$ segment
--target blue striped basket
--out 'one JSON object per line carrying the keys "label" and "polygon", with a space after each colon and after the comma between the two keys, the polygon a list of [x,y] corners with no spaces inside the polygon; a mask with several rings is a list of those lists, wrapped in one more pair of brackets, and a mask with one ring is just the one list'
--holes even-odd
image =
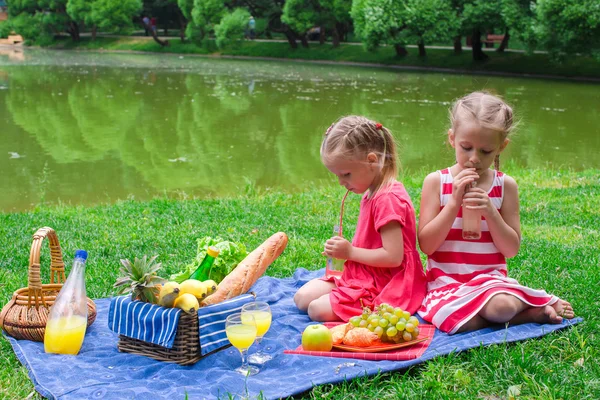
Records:
{"label": "blue striped basket", "polygon": [[172,362],[182,365],[192,365],[204,357],[230,345],[225,332],[225,321],[228,315],[241,311],[243,305],[254,300],[256,296],[252,293],[242,295],[217,304],[201,308],[195,313],[187,313],[175,308],[165,308],[160,306],[138,301],[132,301],[126,296],[113,298],[109,309],[108,324],[110,329],[119,334],[118,351],[142,355],[161,361]]}

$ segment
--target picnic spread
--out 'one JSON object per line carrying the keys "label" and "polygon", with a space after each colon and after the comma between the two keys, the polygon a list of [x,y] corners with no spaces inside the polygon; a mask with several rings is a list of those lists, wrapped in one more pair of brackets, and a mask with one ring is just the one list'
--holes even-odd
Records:
{"label": "picnic spread", "polygon": [[[96,397],[116,399],[147,395],[156,398],[184,397],[195,398],[217,398],[229,395],[272,398],[286,397],[308,390],[314,385],[339,382],[361,376],[404,369],[442,355],[484,345],[505,343],[538,337],[581,322],[581,318],[565,320],[560,324],[526,324],[508,327],[498,326],[450,336],[393,305],[382,304],[372,310],[366,309],[346,323],[328,323],[317,326],[293,304],[293,297],[297,290],[308,281],[323,276],[325,270],[311,271],[299,268],[291,278],[278,279],[262,275],[284,250],[288,240],[284,233],[275,233],[256,249],[248,254],[230,271],[210,275],[220,249],[203,242],[196,270],[177,276],[181,282],[160,278],[157,273],[161,266],[152,259],[122,260],[121,276],[114,285],[125,295],[92,300],[74,289],[88,313],[83,322],[80,345],[73,351],[74,335],[69,326],[61,325],[70,346],[68,351],[44,351],[44,333],[54,302],[58,303],[65,287],[64,264],[56,232],[46,226],[35,233],[31,254],[28,288],[19,289],[0,314],[0,323],[19,360],[26,367],[37,391],[47,398],[73,399]],[[42,284],[40,278],[40,248],[45,237],[51,243],[51,284]],[[263,357],[258,366],[248,363],[248,354],[260,352]],[[60,318],[71,317],[66,309]],[[203,280],[190,279],[201,275]]]}

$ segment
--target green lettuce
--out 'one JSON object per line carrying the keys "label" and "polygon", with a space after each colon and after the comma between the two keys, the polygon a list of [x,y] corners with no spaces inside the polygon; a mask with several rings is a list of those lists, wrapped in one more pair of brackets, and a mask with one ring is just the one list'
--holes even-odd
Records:
{"label": "green lettuce", "polygon": [[218,256],[215,260],[210,272],[209,278],[219,283],[247,256],[247,251],[244,244],[224,240],[219,237],[205,237],[198,240],[198,244],[197,255],[190,265],[186,265],[185,270],[170,276],[170,280],[180,283],[189,278],[199,266],[206,255],[207,248],[214,245],[220,252]]}

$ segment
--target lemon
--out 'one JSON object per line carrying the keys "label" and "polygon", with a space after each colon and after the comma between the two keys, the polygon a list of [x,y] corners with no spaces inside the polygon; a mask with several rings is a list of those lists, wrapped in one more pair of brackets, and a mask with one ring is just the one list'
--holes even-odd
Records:
{"label": "lemon", "polygon": [[199,309],[199,303],[197,298],[193,295],[189,293],[180,294],[177,298],[174,303],[174,307],[179,308],[188,313],[194,312],[194,311]]}
{"label": "lemon", "polygon": [[201,300],[206,297],[207,293],[207,289],[206,285],[202,282],[198,280],[193,279],[189,279],[184,281],[180,285],[180,295],[187,293],[191,294],[197,298],[197,299]]}

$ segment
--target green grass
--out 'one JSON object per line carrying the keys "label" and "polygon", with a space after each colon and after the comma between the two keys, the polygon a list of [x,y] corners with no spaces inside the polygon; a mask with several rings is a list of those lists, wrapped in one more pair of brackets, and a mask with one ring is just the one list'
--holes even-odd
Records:
{"label": "green grass", "polygon": [[94,41],[84,37],[78,44],[68,39],[61,39],[51,46],[55,48],[118,51],[137,51],[167,53],[173,53],[277,58],[301,60],[366,63],[419,68],[440,68],[470,72],[489,73],[507,73],[541,75],[552,75],[566,77],[600,78],[600,60],[589,57],[573,57],[560,62],[555,61],[545,54],[529,54],[510,52],[501,53],[487,52],[489,59],[484,62],[476,62],[472,60],[471,52],[466,50],[457,55],[452,50],[438,49],[427,49],[427,57],[419,57],[416,48],[409,49],[409,56],[397,57],[392,47],[381,47],[370,53],[361,46],[344,44],[337,48],[328,43],[321,45],[311,43],[310,48],[291,49],[288,43],[245,41],[232,45],[217,52],[213,41],[203,45],[192,43],[183,43],[177,39],[170,39],[170,47],[162,47],[150,39],[120,37],[99,37]]}
{"label": "green grass", "polygon": [[[356,379],[339,385],[322,385],[299,397],[306,398],[464,398],[506,399],[509,388],[521,390],[519,398],[566,399],[600,399],[599,335],[600,262],[598,247],[600,240],[600,170],[573,171],[525,170],[509,166],[507,172],[516,178],[520,188],[523,241],[519,255],[509,261],[510,275],[531,287],[542,288],[572,302],[577,314],[586,320],[571,329],[515,344],[501,344],[440,357],[403,371]],[[343,193],[338,186],[295,193],[258,193],[249,189],[246,196],[237,198],[180,200],[159,198],[146,202],[127,201],[88,208],[68,205],[48,206],[41,205],[31,212],[0,214],[0,303],[7,304],[14,290],[26,286],[31,236],[38,227],[50,226],[56,229],[68,265],[76,248],[86,248],[90,254],[87,269],[87,290],[91,298],[112,296],[120,258],[159,254],[163,265],[162,275],[167,277],[191,261],[196,253],[196,238],[208,235],[217,235],[245,243],[250,250],[276,231],[286,231],[290,240],[286,251],[266,273],[271,276],[289,277],[298,266],[316,270],[325,264],[320,252],[338,212],[338,204]],[[7,340],[0,338],[0,397],[8,399],[25,398],[35,391],[25,369],[17,360]],[[420,184],[426,174],[416,173],[403,179],[417,209],[420,199]],[[358,196],[347,200],[345,219],[348,236],[354,231],[358,208]],[[48,247],[44,242],[42,266],[43,281],[48,282]]]}

